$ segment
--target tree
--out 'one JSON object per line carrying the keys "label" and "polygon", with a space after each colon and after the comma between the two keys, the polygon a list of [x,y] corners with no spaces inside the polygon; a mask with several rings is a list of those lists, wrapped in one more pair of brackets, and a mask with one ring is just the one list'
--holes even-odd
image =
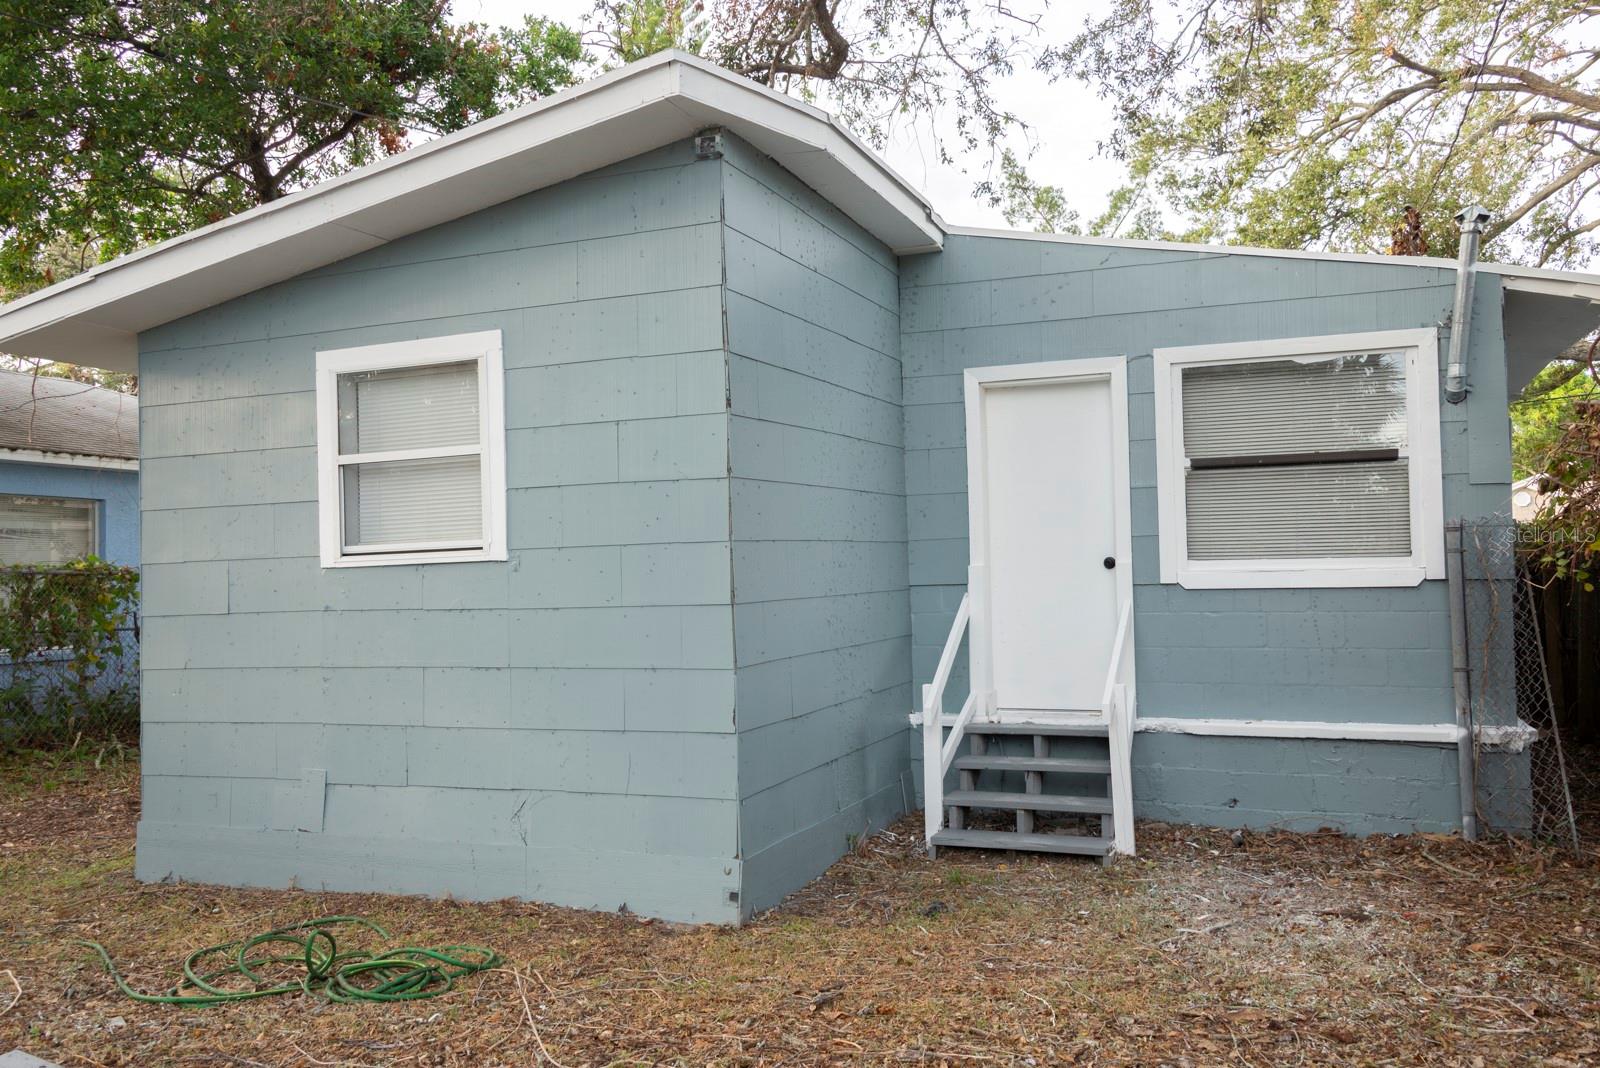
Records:
{"label": "tree", "polygon": [[57,277],[45,254],[65,241],[80,249],[79,262],[107,258],[271,201],[362,162],[405,149],[412,131],[430,136],[456,129],[574,81],[583,46],[574,30],[533,17],[518,29],[492,33],[477,25],[455,26],[448,21],[449,0],[0,0],[0,286],[15,295]]}
{"label": "tree", "polygon": [[810,99],[826,97],[827,107],[862,138],[881,149],[894,122],[910,117],[924,121],[948,115],[954,139],[935,138],[935,147],[942,161],[998,141],[1007,130],[1020,125],[1018,118],[998,102],[995,84],[1022,67],[1044,63],[1049,53],[1038,32],[1044,0],[1037,0],[1036,10],[1014,8],[999,0],[864,0],[856,5],[837,0],[598,0],[596,11],[605,26],[592,41],[625,63],[668,47],[686,48],[758,83]]}
{"label": "tree", "polygon": [[708,16],[703,0],[599,0],[594,11],[603,23],[596,39],[617,62],[625,64],[671,48],[699,54],[705,46],[709,31]]}
{"label": "tree", "polygon": [[1591,376],[1586,363],[1561,360],[1543,369],[1511,404],[1513,471],[1514,478],[1547,473],[1559,457],[1559,450],[1566,437],[1566,429],[1577,419],[1580,407],[1600,400],[1600,387]]}
{"label": "tree", "polygon": [[1600,55],[1585,24],[1598,12],[1591,4],[1538,0],[1115,0],[1114,10],[1048,58],[1098,88],[1115,104],[1115,129],[1105,146],[1129,166],[1129,193],[1187,219],[1189,238],[1221,238],[1274,247],[1318,247],[1377,252],[1389,246],[1407,205],[1413,205],[1434,255],[1451,255],[1457,240],[1450,216],[1465,203],[1482,202],[1495,213],[1484,242],[1486,256],[1560,266],[1582,263],[1594,252],[1600,209]]}

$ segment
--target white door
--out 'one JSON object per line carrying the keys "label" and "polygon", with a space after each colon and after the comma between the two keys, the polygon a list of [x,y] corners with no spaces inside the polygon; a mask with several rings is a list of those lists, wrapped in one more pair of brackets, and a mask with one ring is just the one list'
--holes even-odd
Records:
{"label": "white door", "polygon": [[987,555],[989,655],[997,710],[1099,711],[1117,623],[1119,579],[1115,497],[1124,463],[1116,462],[1111,380],[1106,377],[984,384],[980,390],[984,492],[975,495],[973,524],[983,523]]}

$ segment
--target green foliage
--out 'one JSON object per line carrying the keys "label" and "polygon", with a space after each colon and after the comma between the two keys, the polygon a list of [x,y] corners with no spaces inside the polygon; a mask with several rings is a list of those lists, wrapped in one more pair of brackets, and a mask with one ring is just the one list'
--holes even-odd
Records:
{"label": "green foliage", "polygon": [[1513,471],[1517,479],[1546,472],[1557,456],[1557,450],[1577,416],[1577,405],[1600,398],[1600,390],[1584,365],[1563,362],[1552,364],[1539,373],[1511,404]]}
{"label": "green foliage", "polygon": [[493,34],[476,25],[451,25],[448,0],[0,0],[0,285],[14,295],[54,279],[60,246],[79,250],[79,261],[108,258],[272,200],[348,168],[405,149],[409,132],[448,132],[571,83],[583,49],[575,31],[532,17],[520,29]]}
{"label": "green foliage", "polygon": [[1102,213],[1083,226],[1077,211],[1069,207],[1066,191],[1058,186],[1041,183],[1032,178],[1019,158],[1009,148],[1002,151],[999,180],[980,183],[976,192],[1001,210],[1007,222],[1014,226],[1028,226],[1041,233],[1082,234],[1159,239],[1171,236],[1164,226],[1159,212],[1136,196],[1137,187],[1127,186],[1114,191]]}
{"label": "green foliage", "polygon": [[1082,232],[1078,212],[1068,206],[1066,193],[1061,187],[1040,183],[1031,178],[1022,162],[1011,149],[1006,148],[1001,155],[999,180],[981,185],[978,193],[987,196],[992,206],[999,207],[1008,224],[1015,226],[1028,226],[1038,233],[1078,234]]}
{"label": "green foliage", "polygon": [[68,742],[78,735],[124,728],[137,723],[137,675],[127,661],[137,653],[136,621],[139,571],[89,557],[58,568],[0,567],[0,722],[0,748],[19,743]]}
{"label": "green foliage", "polygon": [[1492,258],[1564,265],[1583,263],[1596,249],[1592,235],[1600,225],[1600,150],[1600,53],[1586,27],[1592,8],[1549,0],[1438,0],[1164,0],[1116,0],[1111,13],[1054,54],[1062,68],[1099,87],[1116,106],[1116,127],[1108,147],[1130,167],[1129,193],[1189,221],[1188,239],[1224,239],[1266,246],[1385,252],[1407,205],[1416,205],[1433,255],[1452,255],[1457,240],[1451,217],[1461,206],[1480,201],[1495,213],[1484,252]]}
{"label": "green foliage", "polygon": [[678,49],[698,54],[706,45],[710,28],[703,0],[601,0],[596,10],[606,23],[606,46],[619,63],[630,63],[668,49]]}
{"label": "green foliage", "polygon": [[1578,402],[1550,451],[1545,471],[1547,498],[1530,531],[1520,539],[1523,544],[1537,546],[1529,553],[1542,572],[1554,579],[1571,579],[1589,593],[1595,589],[1596,566],[1600,564],[1600,406],[1592,402]]}

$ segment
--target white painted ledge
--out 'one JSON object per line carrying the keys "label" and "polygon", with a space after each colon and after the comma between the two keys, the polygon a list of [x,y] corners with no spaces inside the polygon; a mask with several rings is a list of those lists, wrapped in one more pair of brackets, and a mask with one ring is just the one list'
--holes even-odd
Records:
{"label": "white painted ledge", "polygon": [[[1137,732],[1183,734],[1220,737],[1347,740],[1455,745],[1460,741],[1462,730],[1455,723],[1405,724],[1364,721],[1319,721],[1170,717],[1137,717],[1133,729]],[[1538,730],[1519,720],[1515,725],[1486,725],[1475,728],[1476,739],[1483,748],[1519,754],[1538,739]],[[1045,721],[1043,716],[1020,721],[1016,716],[1001,716],[1001,722],[1022,722]],[[1061,717],[1058,722],[1093,721],[1094,717]],[[945,713],[941,718],[944,726],[953,726],[957,717]],[[922,715],[915,711],[909,718],[912,725],[921,726]]]}

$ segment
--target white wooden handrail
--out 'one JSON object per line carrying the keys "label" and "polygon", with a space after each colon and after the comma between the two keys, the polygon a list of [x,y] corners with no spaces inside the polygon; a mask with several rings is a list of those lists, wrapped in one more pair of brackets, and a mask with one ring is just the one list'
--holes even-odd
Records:
{"label": "white wooden handrail", "polygon": [[1132,624],[1132,601],[1122,608],[1103,691],[1102,714],[1107,724],[1108,747],[1111,770],[1111,794],[1113,813],[1114,849],[1121,854],[1132,855],[1135,851],[1131,781],[1132,711],[1128,697],[1129,688],[1124,678],[1124,656]]}
{"label": "white wooden handrail", "polygon": [[933,836],[943,827],[943,782],[966,725],[970,720],[976,708],[975,694],[969,694],[946,744],[943,738],[942,715],[944,692],[947,687],[957,653],[971,617],[970,593],[966,593],[960,602],[932,681],[922,687],[925,835],[926,844],[931,850]]}
{"label": "white wooden handrail", "polygon": [[1132,605],[1131,600],[1123,606],[1119,617],[1115,639],[1107,670],[1106,678],[1102,693],[1102,707],[1110,706],[1113,688],[1121,679],[1122,662],[1132,620]]}

